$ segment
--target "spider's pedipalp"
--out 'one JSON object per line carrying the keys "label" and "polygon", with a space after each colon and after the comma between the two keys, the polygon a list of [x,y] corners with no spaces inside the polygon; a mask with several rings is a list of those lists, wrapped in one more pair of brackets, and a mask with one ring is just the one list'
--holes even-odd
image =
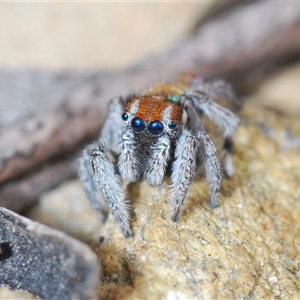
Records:
{"label": "spider's pedipalp", "polygon": [[172,173],[171,178],[172,182],[169,200],[172,210],[171,215],[171,219],[176,222],[178,219],[184,202],[186,198],[191,184],[195,176],[196,171],[197,167],[197,160],[199,149],[199,143],[196,137],[191,134],[187,129],[183,129],[176,146],[175,155],[175,160],[172,165]]}
{"label": "spider's pedipalp", "polygon": [[170,153],[171,141],[168,135],[165,134],[159,137],[155,143],[151,145],[150,150],[151,155],[148,159],[146,163],[146,167],[144,172],[144,176],[148,183],[152,185],[159,185],[162,181],[165,174],[166,168],[170,158]]}
{"label": "spider's pedipalp", "polygon": [[128,205],[124,198],[124,193],[121,184],[121,180],[119,176],[115,173],[115,162],[113,157],[103,141],[104,140],[100,140],[97,148],[93,152],[91,156],[91,164],[95,179],[102,194],[115,220],[120,227],[125,237],[131,236],[131,232],[129,224],[129,218]]}
{"label": "spider's pedipalp", "polygon": [[217,151],[213,141],[209,136],[209,135],[204,132],[198,132],[197,137],[200,143],[200,156],[204,163],[206,172],[206,176],[209,186],[211,193],[209,200],[210,207],[217,207],[218,203],[218,197],[220,190],[221,183],[222,177],[222,172],[220,163],[217,156]]}
{"label": "spider's pedipalp", "polygon": [[122,178],[133,182],[137,181],[141,175],[141,164],[139,156],[137,149],[134,133],[130,127],[126,127],[121,136],[118,149],[119,153],[118,164],[118,168],[120,172]]}

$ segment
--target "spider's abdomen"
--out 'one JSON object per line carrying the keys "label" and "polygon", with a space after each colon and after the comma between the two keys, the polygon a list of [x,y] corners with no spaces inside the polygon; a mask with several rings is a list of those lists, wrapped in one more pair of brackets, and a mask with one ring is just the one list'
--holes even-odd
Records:
{"label": "spider's abdomen", "polygon": [[166,83],[159,83],[154,85],[145,91],[144,95],[163,95],[167,96],[168,100],[178,103],[180,100],[180,96],[194,85],[198,86],[203,84],[204,83],[204,79],[200,76],[194,73],[190,72],[187,72],[182,74],[174,81]]}

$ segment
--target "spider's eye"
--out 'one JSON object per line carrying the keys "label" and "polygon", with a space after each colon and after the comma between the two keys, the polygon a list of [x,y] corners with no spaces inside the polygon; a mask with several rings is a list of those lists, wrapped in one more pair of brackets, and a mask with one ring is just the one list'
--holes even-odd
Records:
{"label": "spider's eye", "polygon": [[164,126],[162,122],[158,121],[154,121],[152,122],[148,125],[148,129],[150,133],[154,135],[158,135],[162,134],[164,130]]}
{"label": "spider's eye", "polygon": [[167,97],[169,101],[176,103],[179,103],[181,98],[181,96],[179,95],[170,95]]}
{"label": "spider's eye", "polygon": [[132,129],[136,132],[142,132],[145,128],[145,124],[143,120],[137,117],[136,117],[132,119],[131,123]]}
{"label": "spider's eye", "polygon": [[125,121],[127,121],[129,117],[127,113],[123,113],[122,115],[122,119]]}
{"label": "spider's eye", "polygon": [[176,122],[171,121],[168,123],[168,127],[171,129],[175,129],[177,125]]}

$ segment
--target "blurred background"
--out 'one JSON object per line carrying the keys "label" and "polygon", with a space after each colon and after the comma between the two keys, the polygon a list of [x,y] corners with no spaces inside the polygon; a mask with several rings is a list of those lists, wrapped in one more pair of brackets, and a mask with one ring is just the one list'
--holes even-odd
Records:
{"label": "blurred background", "polygon": [[66,3],[1,3],[0,16],[0,47],[1,51],[0,62],[0,68],[15,67],[44,68],[53,70],[80,69],[119,69],[124,68],[146,57],[166,49],[177,43],[193,31],[200,20],[229,5],[213,1],[178,3],[164,2],[158,3],[140,2]]}

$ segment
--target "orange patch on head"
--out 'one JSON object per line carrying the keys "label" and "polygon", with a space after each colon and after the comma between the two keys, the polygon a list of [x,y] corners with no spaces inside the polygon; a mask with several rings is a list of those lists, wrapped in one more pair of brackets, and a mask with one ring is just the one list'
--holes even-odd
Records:
{"label": "orange patch on head", "polygon": [[138,109],[135,115],[135,116],[140,118],[147,122],[150,122],[156,120],[161,120],[162,117],[162,113],[166,106],[164,99],[164,98],[160,97],[148,96],[142,96],[134,99],[139,101],[139,104]]}
{"label": "orange patch on head", "polygon": [[179,105],[176,104],[171,102],[170,104],[171,104],[173,109],[172,110],[171,116],[171,120],[177,123],[181,123],[182,119],[182,110]]}
{"label": "orange patch on head", "polygon": [[124,112],[127,113],[131,110],[132,106],[135,102],[137,99],[138,98],[131,98],[129,102],[128,101],[126,108],[125,106]]}
{"label": "orange patch on head", "polygon": [[146,95],[148,96],[135,97],[131,99],[125,109],[125,112],[129,112],[132,107],[132,105],[138,101],[138,108],[136,114],[135,112],[135,117],[141,118],[144,121],[149,123],[153,121],[162,121],[164,113],[167,107],[171,107],[171,112],[170,116],[171,120],[180,123],[182,116],[182,111],[179,105],[168,100],[163,96],[156,96]]}

